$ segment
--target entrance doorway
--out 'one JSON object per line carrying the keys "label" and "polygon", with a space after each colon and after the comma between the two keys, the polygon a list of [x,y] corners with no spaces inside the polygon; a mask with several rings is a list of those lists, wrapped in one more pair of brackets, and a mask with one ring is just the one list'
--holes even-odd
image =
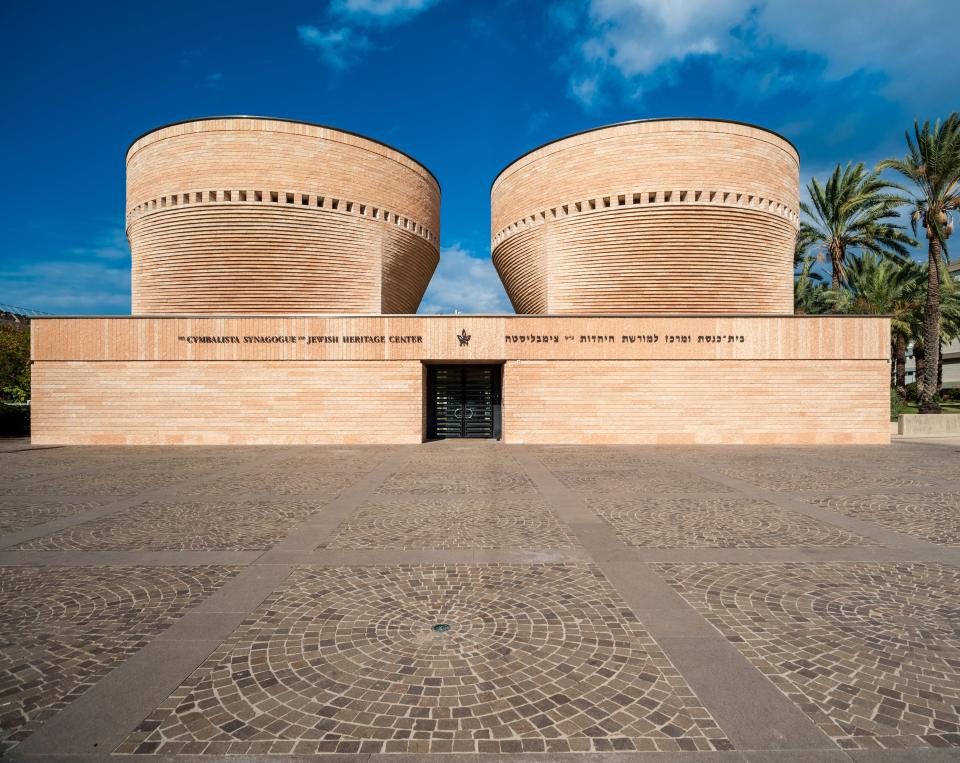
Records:
{"label": "entrance doorway", "polygon": [[501,381],[502,365],[430,365],[427,370],[427,435],[429,439],[470,438],[501,438]]}

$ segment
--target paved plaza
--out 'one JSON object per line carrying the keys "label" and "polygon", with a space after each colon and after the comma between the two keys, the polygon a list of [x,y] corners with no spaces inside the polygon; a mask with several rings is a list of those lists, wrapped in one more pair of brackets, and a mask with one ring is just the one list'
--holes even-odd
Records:
{"label": "paved plaza", "polygon": [[0,442],[0,754],[12,760],[116,762],[295,760],[475,761],[508,760],[844,762],[960,760],[960,442],[898,442],[888,447],[837,448],[510,446],[489,442],[444,442],[413,446],[32,448],[27,441]]}

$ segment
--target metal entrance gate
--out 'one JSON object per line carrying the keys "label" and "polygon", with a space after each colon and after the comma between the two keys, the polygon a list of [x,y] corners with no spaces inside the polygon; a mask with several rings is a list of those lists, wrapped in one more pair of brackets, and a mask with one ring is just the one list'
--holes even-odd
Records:
{"label": "metal entrance gate", "polygon": [[461,438],[501,438],[501,366],[471,365],[428,365],[427,418],[429,439]]}

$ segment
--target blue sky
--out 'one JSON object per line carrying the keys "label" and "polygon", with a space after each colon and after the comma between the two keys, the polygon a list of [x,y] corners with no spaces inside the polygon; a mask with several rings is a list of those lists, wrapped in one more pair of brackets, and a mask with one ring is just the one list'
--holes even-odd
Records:
{"label": "blue sky", "polygon": [[437,175],[443,186],[441,265],[423,303],[423,311],[510,311],[489,258],[489,184],[499,170],[516,156],[550,139],[601,124],[648,117],[703,116],[754,122],[783,133],[800,147],[803,182],[849,160],[869,162],[903,151],[903,133],[915,118],[934,119],[958,107],[960,18],[954,3],[904,0],[557,0],[553,2],[422,0],[333,0],[329,2],[102,2],[89,3],[0,2],[0,39],[6,60],[0,80],[0,157],[5,197],[0,209],[0,302],[58,314],[129,313],[129,253],[123,232],[125,147],[136,135],[163,123],[213,114],[261,114],[325,123],[379,138],[415,156]]}

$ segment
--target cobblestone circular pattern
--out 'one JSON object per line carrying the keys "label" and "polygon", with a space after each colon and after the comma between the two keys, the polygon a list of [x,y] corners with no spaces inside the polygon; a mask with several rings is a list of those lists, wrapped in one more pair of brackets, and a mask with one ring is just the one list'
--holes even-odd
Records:
{"label": "cobblestone circular pattern", "polygon": [[452,497],[441,500],[421,500],[383,499],[361,507],[340,527],[332,540],[323,547],[334,549],[419,549],[522,548],[539,549],[570,548],[577,545],[569,532],[537,497],[526,498],[512,496],[504,499],[485,499]]}
{"label": "cobblestone circular pattern", "polygon": [[799,468],[795,465],[791,468],[723,468],[717,470],[729,477],[771,490],[783,492],[805,492],[828,489],[867,488],[885,487],[892,488],[913,487],[928,484],[930,479],[921,475],[915,475],[904,469],[875,471],[863,468],[855,469],[833,468],[833,464],[824,464],[822,468]]}
{"label": "cobblestone circular pattern", "polygon": [[646,469],[594,469],[585,467],[575,470],[558,470],[554,472],[558,480],[566,487],[574,492],[591,494],[595,493],[628,492],[634,494],[661,493],[731,493],[730,489],[721,484],[693,474],[684,473],[662,467]]}
{"label": "cobblestone circular pattern", "polygon": [[857,496],[843,496],[815,498],[812,502],[845,515],[860,519],[874,522],[888,529],[935,543],[948,546],[960,546],[960,494],[948,493]]}
{"label": "cobblestone circular pattern", "polygon": [[[283,592],[273,596],[117,750],[128,753],[492,752],[729,749],[730,744],[597,569],[588,565],[473,566],[450,566],[299,569]],[[448,632],[434,632],[436,623],[449,624]]]}
{"label": "cobblestone circular pattern", "polygon": [[756,548],[806,546],[828,546],[833,547],[873,545],[870,541],[839,528],[778,507],[767,502],[750,499],[596,497],[587,499],[587,503],[609,524],[624,542],[637,547],[660,548]]}
{"label": "cobblestone circular pattern", "polygon": [[88,502],[77,503],[53,501],[49,502],[14,502],[7,504],[0,504],[0,535],[12,533],[22,529],[44,524],[58,518],[75,516],[98,507],[96,503]]}
{"label": "cobblestone circular pattern", "polygon": [[133,495],[166,487],[171,487],[184,478],[183,475],[173,475],[167,472],[138,472],[128,473],[105,473],[52,475],[44,478],[25,482],[21,481],[8,487],[9,495],[75,496],[116,496]]}
{"label": "cobblestone circular pattern", "polygon": [[735,564],[659,565],[658,569],[678,591],[843,748],[960,747],[960,618],[956,603],[960,594],[960,568],[917,563]]}
{"label": "cobblestone circular pattern", "polygon": [[300,501],[283,502],[218,502],[158,503],[148,502],[94,521],[81,524],[20,544],[17,549],[34,551],[76,550],[259,550],[268,548],[289,533],[295,525],[321,509],[320,504]]}
{"label": "cobblestone circular pattern", "polygon": [[417,471],[399,472],[390,477],[377,492],[383,494],[400,493],[423,494],[427,493],[450,494],[488,494],[502,492],[522,493],[524,494],[536,492],[528,477],[522,472],[514,472],[503,470],[482,470],[451,467],[449,471],[425,471],[419,466]]}
{"label": "cobblestone circular pattern", "polygon": [[3,607],[0,630],[0,753],[32,733],[44,720],[63,707],[197,603],[222,585],[237,570],[221,567],[157,568],[133,567],[10,567],[0,568],[0,601]]}
{"label": "cobblestone circular pattern", "polygon": [[468,465],[470,470],[481,471],[498,470],[515,471],[519,468],[516,459],[507,451],[501,450],[499,445],[476,447],[478,442],[474,441],[466,445],[454,445],[450,440],[417,453],[415,457],[405,463],[403,470],[419,471],[434,470],[458,470]]}
{"label": "cobblestone circular pattern", "polygon": [[660,447],[642,446],[619,447],[607,446],[592,446],[588,449],[577,445],[557,445],[531,448],[531,452],[548,468],[561,471],[583,469],[612,469],[658,470],[669,466],[669,460],[662,457],[660,453]]}
{"label": "cobblestone circular pattern", "polygon": [[280,468],[263,471],[245,472],[241,474],[224,476],[188,485],[181,489],[180,493],[185,496],[242,497],[252,494],[268,496],[273,495],[295,496],[310,493],[319,493],[334,497],[362,476],[362,472],[350,468],[344,471],[327,472],[310,469],[309,472],[291,473]]}
{"label": "cobblestone circular pattern", "polygon": [[52,495],[57,496],[92,495],[123,496],[161,489],[174,489],[221,469],[225,465],[222,459],[199,459],[194,462],[171,461],[125,469],[117,466],[115,456],[114,463],[98,468],[80,464],[74,469],[58,473],[47,474],[35,480],[19,481],[8,490],[11,495]]}

